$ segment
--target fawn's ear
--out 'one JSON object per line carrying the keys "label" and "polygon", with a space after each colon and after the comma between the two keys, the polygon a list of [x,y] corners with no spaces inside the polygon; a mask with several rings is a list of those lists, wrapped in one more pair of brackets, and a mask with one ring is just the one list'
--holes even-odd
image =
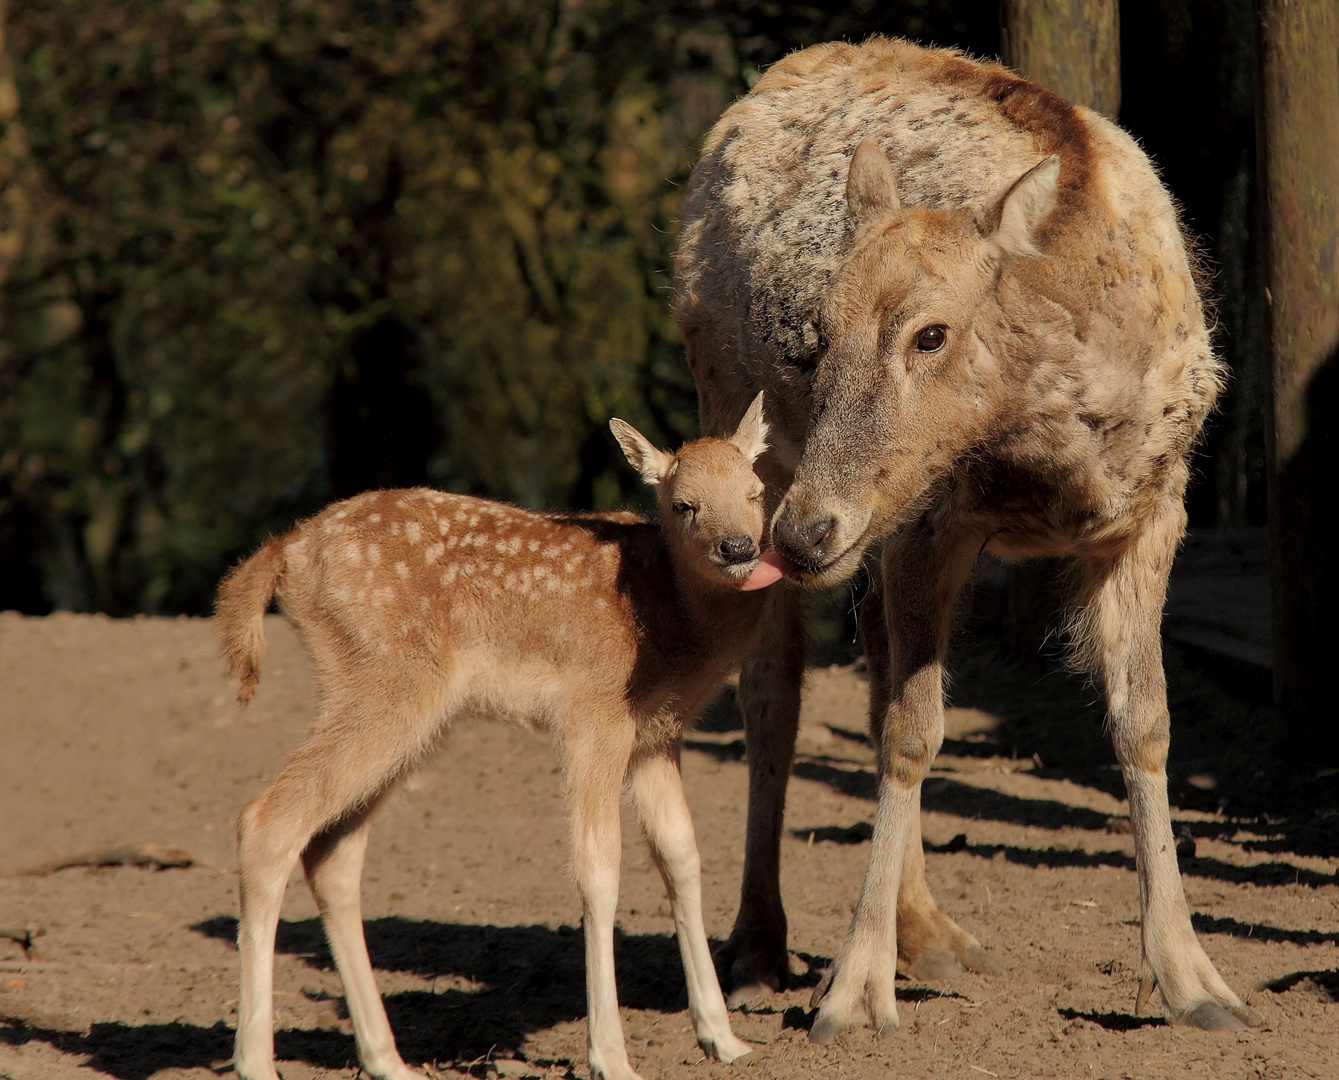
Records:
{"label": "fawn's ear", "polygon": [[764,391],[759,391],[738,426],[730,440],[740,451],[751,464],[767,449],[768,426],[763,417],[763,407]]}
{"label": "fawn's ear", "polygon": [[1038,253],[1033,241],[1036,229],[1054,204],[1061,163],[1059,156],[1053,154],[1026,172],[1007,187],[988,208],[977,215],[977,228],[998,257]]}
{"label": "fawn's ear", "polygon": [[620,419],[614,418],[610,420],[610,430],[620,445],[629,463],[638,470],[647,484],[656,485],[663,480],[674,460],[674,456],[658,449],[637,430]]}
{"label": "fawn's ear", "polygon": [[852,156],[846,188],[847,212],[858,227],[901,208],[893,170],[886,155],[873,140],[864,140],[856,148]]}

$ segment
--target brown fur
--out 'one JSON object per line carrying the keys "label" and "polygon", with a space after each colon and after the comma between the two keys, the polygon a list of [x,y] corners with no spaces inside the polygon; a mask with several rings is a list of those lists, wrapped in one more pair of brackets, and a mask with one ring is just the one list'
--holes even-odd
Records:
{"label": "brown fur", "polygon": [[[936,910],[919,870],[918,790],[942,738],[942,663],[952,602],[977,553],[1075,556],[1086,580],[1075,626],[1081,654],[1107,692],[1113,738],[1130,787],[1143,895],[1145,970],[1160,985],[1168,1016],[1209,1027],[1253,1021],[1195,941],[1176,868],[1159,846],[1170,831],[1165,788],[1166,718],[1158,629],[1167,572],[1183,530],[1187,457],[1223,382],[1175,210],[1148,160],[1120,128],[995,65],[890,39],[816,46],[779,62],[712,130],[691,182],[677,264],[676,308],[700,394],[705,431],[725,429],[757,390],[767,388],[774,452],[758,464],[779,504],[774,541],[813,586],[842,581],[882,544],[884,610],[874,637],[890,656],[871,660],[874,729],[885,782],[864,891],[812,1035],[822,1041],[859,1019],[895,1023],[890,941],[912,965],[935,951],[940,969],[982,964],[979,945]],[[761,916],[742,910],[730,944],[739,979],[775,983],[778,898],[774,881],[745,880],[745,898],[766,896]],[[789,757],[787,714],[797,686],[759,686],[765,707],[743,699],[746,723],[775,722],[782,737],[757,736],[774,761],[751,764],[755,780]],[[780,795],[751,807],[750,834],[779,836]]]}
{"label": "brown fur", "polygon": [[677,771],[683,731],[755,641],[769,594],[735,589],[757,564],[765,523],[761,486],[751,464],[765,446],[760,397],[731,439],[707,438],[665,455],[620,420],[612,425],[629,458],[658,489],[663,523],[658,528],[630,514],[539,514],[492,502],[423,489],[374,492],[340,502],[266,544],[220,587],[216,620],[243,705],[256,685],[263,651],[263,616],[274,592],[313,660],[319,709],[309,737],[239,818],[242,975],[236,1057],[238,1072],[252,1078],[273,1078],[271,972],[275,924],[290,866],[301,855],[346,987],[363,1068],[376,1077],[416,1076],[399,1060],[366,957],[357,894],[369,818],[385,795],[451,725],[468,716],[495,716],[550,731],[561,763],[573,824],[575,869],[586,912],[591,1073],[608,1078],[635,1078],[624,1049],[613,981],[612,937],[618,875],[620,790],[629,785],[674,905],[697,1035],[706,1052],[728,1061],[748,1048],[732,1035],[702,928],[697,851]]}

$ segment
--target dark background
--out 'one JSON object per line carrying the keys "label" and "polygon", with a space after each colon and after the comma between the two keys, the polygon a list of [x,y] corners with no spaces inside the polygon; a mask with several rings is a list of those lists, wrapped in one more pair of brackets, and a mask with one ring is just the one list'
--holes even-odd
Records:
{"label": "dark background", "polygon": [[[1001,46],[996,2],[725,3],[337,0],[319,3],[197,0],[26,0],[9,6],[0,93],[0,609],[199,613],[208,610],[216,581],[233,559],[329,500],[371,487],[422,483],[539,506],[607,507],[644,498],[606,431],[616,413],[668,445],[695,434],[695,395],[668,307],[669,266],[684,183],[705,129],[776,58],[815,41],[890,33],[995,57]],[[1235,377],[1196,460],[1192,526],[1261,524],[1265,521],[1260,245],[1255,224],[1254,18],[1249,0],[1126,0],[1121,6],[1122,120],[1159,165],[1212,276],[1218,344]]]}

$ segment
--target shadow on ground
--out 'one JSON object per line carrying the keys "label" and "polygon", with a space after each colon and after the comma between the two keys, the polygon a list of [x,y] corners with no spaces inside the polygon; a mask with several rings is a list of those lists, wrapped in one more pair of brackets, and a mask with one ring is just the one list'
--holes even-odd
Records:
{"label": "shadow on ground", "polygon": [[[377,970],[409,972],[428,979],[453,976],[468,980],[479,988],[393,992],[383,997],[399,1049],[406,1061],[471,1060],[518,1054],[527,1034],[586,1016],[583,934],[575,927],[468,925],[387,917],[366,922],[368,950]],[[138,1025],[99,1022],[85,1032],[52,1031],[32,1023],[0,1028],[0,1040],[13,1046],[40,1040],[68,1054],[89,1056],[88,1066],[123,1080],[146,1080],[161,1070],[217,1066],[231,1058],[233,1030],[220,1022],[209,1028],[181,1023]],[[627,1008],[672,1013],[686,1009],[686,995],[676,939],[668,935],[619,935],[615,944],[620,1003]],[[353,1038],[337,1029],[286,1029],[276,1031],[276,1059],[302,1061],[319,1068],[340,1069],[357,1066]],[[276,938],[277,951],[298,957],[315,969],[333,970],[333,962],[320,921],[281,921]],[[229,942],[237,940],[237,919],[221,915],[192,926],[200,934]]]}

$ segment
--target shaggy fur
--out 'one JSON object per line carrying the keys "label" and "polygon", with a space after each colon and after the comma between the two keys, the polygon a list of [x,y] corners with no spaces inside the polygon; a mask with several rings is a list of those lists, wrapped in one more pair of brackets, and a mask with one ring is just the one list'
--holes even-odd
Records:
{"label": "shaggy fur", "polygon": [[[1175,210],[1147,158],[1121,129],[994,64],[878,38],[863,45],[818,45],[779,62],[712,130],[692,179],[677,262],[676,308],[700,394],[704,431],[726,430],[756,392],[766,387],[773,451],[758,464],[778,505],[773,538],[806,584],[825,585],[848,578],[873,546],[883,547],[882,610],[862,613],[873,678],[872,727],[880,753],[881,795],[867,877],[850,931],[838,954],[812,1035],[822,1042],[852,1023],[895,1024],[894,949],[926,975],[989,965],[978,943],[937,910],[923,880],[918,821],[919,785],[942,740],[942,664],[952,603],[977,554],[1075,556],[1085,581],[1075,622],[1082,657],[1106,691],[1113,741],[1129,787],[1141,885],[1145,984],[1159,986],[1168,1017],[1204,1026],[1239,1026],[1256,1020],[1214,970],[1193,934],[1176,866],[1166,794],[1167,711],[1158,632],[1167,575],[1183,530],[1187,456],[1223,382]],[[776,847],[798,698],[798,665],[746,665],[742,688],[753,786],[744,900],[728,949],[736,982],[776,984],[784,978],[784,917],[776,884]],[[766,634],[771,641],[792,636],[794,617],[780,612]]]}

